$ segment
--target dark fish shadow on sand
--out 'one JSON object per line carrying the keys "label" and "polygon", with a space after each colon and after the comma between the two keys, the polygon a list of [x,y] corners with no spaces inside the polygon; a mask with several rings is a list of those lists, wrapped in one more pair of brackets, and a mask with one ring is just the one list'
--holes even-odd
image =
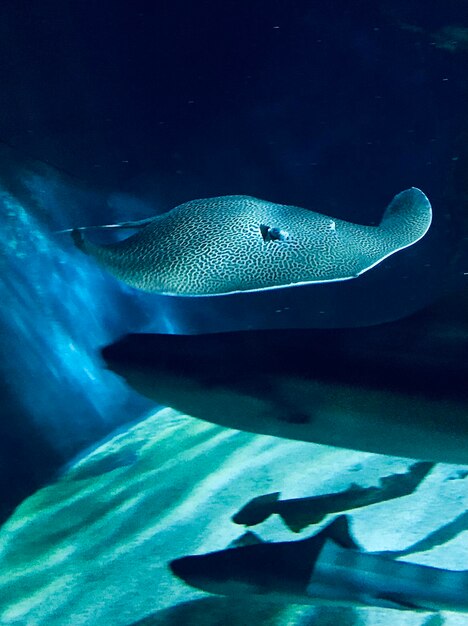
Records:
{"label": "dark fish shadow on sand", "polygon": [[397,558],[420,552],[429,551],[456,538],[459,534],[468,530],[468,510],[459,515],[455,519],[434,531],[424,538],[413,544],[407,548],[399,551],[379,552],[380,555],[391,555],[392,558]]}
{"label": "dark fish shadow on sand", "polygon": [[284,623],[290,626],[337,626],[364,626],[364,618],[360,616],[358,611],[346,608],[324,607],[315,608],[308,606],[284,605],[262,600],[235,599],[220,597],[210,597],[186,602],[154,613],[128,626],[186,626],[245,626],[250,623],[259,626],[279,626]]}
{"label": "dark fish shadow on sand", "polygon": [[279,500],[279,493],[272,493],[256,497],[250,501],[231,518],[235,523],[250,526],[256,525],[263,522],[271,515],[276,514],[280,516],[289,529],[295,532],[299,532],[310,525],[319,523],[329,514],[342,512],[364,507],[374,504],[409,495],[415,491],[434,467],[434,463],[424,462],[418,462],[410,466],[405,473],[394,474],[380,478],[378,486],[368,487],[362,487],[353,484],[344,491],[316,496],[283,500]]}

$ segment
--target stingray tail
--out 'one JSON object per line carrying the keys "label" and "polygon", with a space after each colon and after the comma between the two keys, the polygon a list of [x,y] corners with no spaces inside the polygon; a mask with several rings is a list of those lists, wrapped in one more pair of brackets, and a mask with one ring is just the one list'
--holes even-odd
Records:
{"label": "stingray tail", "polygon": [[418,189],[413,187],[396,195],[386,210],[379,226],[379,230],[384,237],[392,251],[399,250],[411,245],[423,237],[428,230],[432,220],[432,210],[430,202],[424,193]]}
{"label": "stingray tail", "polygon": [[71,233],[72,235],[76,231],[106,230],[127,229],[139,229],[144,227],[154,221],[155,217],[151,217],[141,220],[124,222],[115,224],[95,225],[64,229],[56,232],[56,234],[60,234]]}
{"label": "stingray tail", "polygon": [[76,247],[83,252],[87,254],[93,254],[96,249],[100,249],[103,247],[92,244],[83,236],[83,232],[98,230],[105,230],[130,229],[137,230],[143,228],[153,222],[155,218],[151,217],[142,220],[125,222],[113,224],[78,227],[57,231],[58,234],[70,233],[73,241]]}

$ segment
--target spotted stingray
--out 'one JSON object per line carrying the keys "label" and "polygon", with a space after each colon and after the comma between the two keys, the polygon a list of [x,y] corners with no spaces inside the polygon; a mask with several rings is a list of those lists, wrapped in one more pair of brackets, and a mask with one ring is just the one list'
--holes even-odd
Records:
{"label": "spotted stingray", "polygon": [[312,283],[322,283],[352,279],[371,269],[387,257],[413,244],[425,235],[430,225],[432,217],[431,205],[423,192],[414,187],[395,195],[378,226],[360,225],[334,218],[303,208],[278,204],[248,196],[226,196],[188,201],[161,215],[140,221],[95,228],[132,228],[138,231],[126,239],[109,245],[97,245],[84,238],[82,231],[87,227],[72,230],[72,236],[77,247],[90,256],[117,278],[134,287],[145,291],[184,296],[205,296],[272,289]]}

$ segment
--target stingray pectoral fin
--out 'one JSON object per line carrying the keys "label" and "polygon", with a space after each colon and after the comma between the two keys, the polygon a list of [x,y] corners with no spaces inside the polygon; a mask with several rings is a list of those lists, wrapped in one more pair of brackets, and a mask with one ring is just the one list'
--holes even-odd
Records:
{"label": "stingray pectoral fin", "polygon": [[425,235],[431,225],[432,217],[432,210],[430,202],[424,193],[418,189],[413,187],[396,195],[386,210],[379,226],[379,231],[385,238],[391,254],[415,243]]}

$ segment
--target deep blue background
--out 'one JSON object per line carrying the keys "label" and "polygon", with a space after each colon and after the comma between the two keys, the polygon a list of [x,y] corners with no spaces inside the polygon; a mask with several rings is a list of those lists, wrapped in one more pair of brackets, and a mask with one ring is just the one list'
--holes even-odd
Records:
{"label": "deep blue background", "polygon": [[[468,4],[457,1],[412,2],[284,1],[40,1],[3,0],[0,9],[0,161],[2,186],[17,199],[33,222],[21,221],[23,230],[15,229],[6,257],[3,307],[0,318],[3,348],[0,360],[4,391],[0,449],[5,511],[49,476],[60,464],[116,426],[138,417],[144,407],[101,370],[95,355],[98,346],[131,329],[192,332],[251,327],[332,326],[374,323],[406,314],[445,290],[466,283],[468,178],[468,39],[445,30],[451,26],[468,28]],[[137,294],[104,276],[66,242],[53,237],[52,229],[145,217],[196,197],[245,193],[278,202],[306,206],[353,222],[376,223],[393,195],[411,185],[424,189],[434,205],[434,224],[428,236],[416,246],[390,259],[358,281],[217,299],[183,300]]]}
{"label": "deep blue background", "polygon": [[461,46],[451,53],[435,44],[435,34],[448,23],[468,24],[468,6],[459,2],[432,2],[431,9],[418,3],[332,2],[161,2],[38,2],[2,2],[2,138],[38,157],[49,160],[87,180],[142,192],[141,180],[147,177],[148,192],[162,190],[163,201],[168,207],[194,195],[246,191],[305,206],[326,198],[330,209],[358,203],[375,207],[378,216],[389,194],[413,183],[425,187],[432,196],[442,194],[460,147],[454,143],[462,135],[466,98],[466,47]]}

